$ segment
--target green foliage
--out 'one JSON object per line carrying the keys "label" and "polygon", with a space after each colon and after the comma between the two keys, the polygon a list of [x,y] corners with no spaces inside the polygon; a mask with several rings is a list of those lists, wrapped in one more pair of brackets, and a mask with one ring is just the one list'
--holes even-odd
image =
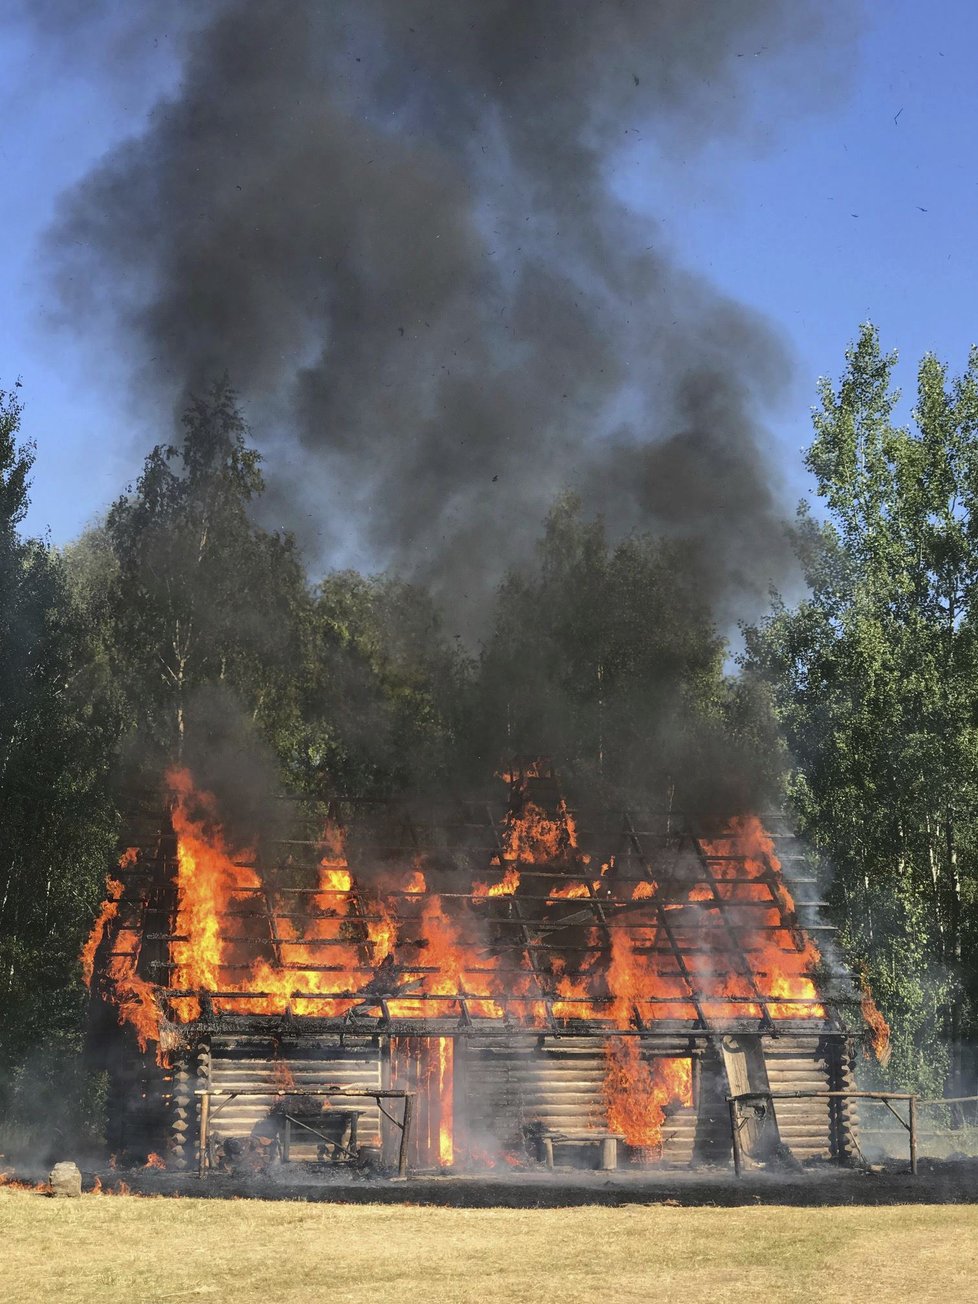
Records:
{"label": "green foliage", "polygon": [[446,638],[440,617],[428,593],[393,577],[365,577],[349,571],[329,575],[316,589],[302,621],[301,658],[294,668],[294,711],[290,728],[279,735],[278,745],[294,787],[313,793],[337,791],[353,795],[384,795],[399,791],[435,789],[449,781],[461,734],[473,668],[463,652]]}
{"label": "green foliage", "polygon": [[72,598],[61,558],[40,540],[20,538],[17,529],[27,508],[32,450],[16,443],[21,409],[9,395],[0,393],[0,684],[0,929],[0,1096],[4,1090],[5,1073],[33,1041],[76,1025],[80,1004],[76,959],[87,922],[102,891],[107,853],[114,840],[115,817],[106,787],[109,748],[114,737],[114,719],[90,700],[87,679],[91,642],[87,616]]}
{"label": "green foliage", "polygon": [[288,676],[298,612],[306,599],[305,580],[291,537],[264,532],[253,524],[249,509],[263,488],[258,453],[246,444],[245,427],[232,390],[225,379],[202,398],[192,400],[183,418],[184,436],[180,446],[158,446],[149,454],[137,486],[113,504],[100,537],[89,541],[84,554],[76,556],[76,584],[86,585],[103,609],[103,653],[109,675],[126,702],[129,728],[138,738],[139,769],[156,778],[165,765],[183,757],[193,700],[204,690],[221,685],[251,720],[272,729],[289,693]]}
{"label": "green foliage", "polygon": [[933,1090],[961,1076],[961,1044],[974,1033],[978,975],[972,902],[978,889],[978,640],[978,352],[972,351],[966,373],[954,381],[934,356],[921,361],[912,429],[894,425],[893,354],[882,354],[875,329],[867,325],[847,354],[847,369],[838,390],[823,380],[808,463],[829,516],[820,522],[802,505],[795,539],[811,595],[792,609],[779,601],[767,622],[747,632],[746,673],[770,684],[795,764],[788,785],[808,833],[825,852],[835,872],[834,896],[850,955],[869,971],[875,992],[898,1033],[891,1070],[892,1080]]}
{"label": "green foliage", "polygon": [[682,558],[682,545],[638,534],[611,546],[600,521],[584,521],[576,498],[561,500],[551,512],[534,569],[512,574],[501,590],[495,626],[483,654],[475,726],[483,745],[473,751],[496,764],[515,754],[545,752],[553,756],[563,776],[591,796],[665,804],[677,786],[681,802],[742,806],[758,796],[740,789],[738,779],[748,771],[739,761],[757,717],[758,698],[736,691],[723,672],[724,644]]}

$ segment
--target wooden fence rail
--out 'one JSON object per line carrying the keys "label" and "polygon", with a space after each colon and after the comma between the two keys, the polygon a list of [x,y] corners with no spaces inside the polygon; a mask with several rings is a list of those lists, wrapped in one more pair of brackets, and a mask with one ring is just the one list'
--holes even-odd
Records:
{"label": "wooden fence rail", "polygon": [[[916,1095],[904,1093],[838,1090],[834,1091],[756,1091],[727,1096],[735,1171],[738,1178],[742,1172],[742,1158],[740,1132],[747,1120],[738,1116],[740,1103],[754,1100],[762,1102],[795,1099],[861,1099],[882,1102],[909,1134],[910,1173],[917,1175],[917,1143],[916,1110],[920,1100]],[[908,1108],[908,1116],[905,1120],[891,1105],[890,1101],[906,1101]]]}

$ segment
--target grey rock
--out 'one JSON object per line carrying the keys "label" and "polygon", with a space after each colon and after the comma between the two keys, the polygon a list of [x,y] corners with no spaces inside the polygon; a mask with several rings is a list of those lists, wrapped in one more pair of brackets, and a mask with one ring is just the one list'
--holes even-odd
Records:
{"label": "grey rock", "polygon": [[73,1162],[68,1161],[56,1163],[49,1176],[49,1182],[52,1194],[59,1197],[76,1197],[81,1195],[81,1172]]}

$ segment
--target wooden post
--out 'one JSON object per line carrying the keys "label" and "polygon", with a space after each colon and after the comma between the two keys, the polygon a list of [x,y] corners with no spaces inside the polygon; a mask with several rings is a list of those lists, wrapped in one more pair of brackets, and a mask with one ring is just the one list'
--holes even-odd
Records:
{"label": "wooden post", "polygon": [[408,1171],[409,1140],[413,1115],[414,1098],[413,1093],[406,1093],[404,1097],[404,1108],[401,1127],[401,1134],[399,1154],[398,1173],[399,1178],[406,1178]]}
{"label": "wooden post", "polygon": [[204,1092],[201,1096],[199,1147],[199,1159],[198,1174],[199,1178],[203,1178],[205,1171],[207,1156],[209,1107],[210,1097],[208,1093]]}
{"label": "wooden post", "polygon": [[909,1137],[910,1159],[910,1171],[912,1175],[917,1175],[917,1148],[916,1125],[916,1097],[911,1095],[909,1101]]}
{"label": "wooden post", "polygon": [[552,1135],[544,1135],[542,1139],[546,1167],[552,1171],[555,1165],[554,1154],[554,1144]]}
{"label": "wooden post", "polygon": [[737,1111],[737,1102],[732,1098],[728,1098],[728,1104],[735,1174],[737,1178],[741,1176],[741,1150]]}
{"label": "wooden post", "polygon": [[603,1138],[601,1142],[601,1154],[600,1167],[602,1171],[612,1171],[617,1169],[617,1153],[618,1143],[616,1137],[612,1136]]}
{"label": "wooden post", "polygon": [[282,1149],[282,1163],[290,1163],[291,1141],[291,1118],[286,1114],[284,1119]]}

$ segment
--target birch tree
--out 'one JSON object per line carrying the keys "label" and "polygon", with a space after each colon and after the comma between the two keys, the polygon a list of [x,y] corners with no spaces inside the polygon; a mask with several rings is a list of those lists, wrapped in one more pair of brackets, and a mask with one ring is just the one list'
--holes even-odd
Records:
{"label": "birch tree", "polygon": [[259,453],[247,444],[245,423],[226,379],[190,403],[183,418],[183,440],[177,445],[157,445],[149,455],[137,484],[110,508],[105,527],[115,571],[111,578],[108,657],[125,687],[130,726],[146,742],[145,769],[157,778],[161,763],[183,759],[192,696],[204,686],[223,685],[258,724],[267,724],[288,692],[284,672],[294,628],[295,609],[306,591],[303,573],[291,536],[271,534],[255,526],[250,510],[263,489]]}

